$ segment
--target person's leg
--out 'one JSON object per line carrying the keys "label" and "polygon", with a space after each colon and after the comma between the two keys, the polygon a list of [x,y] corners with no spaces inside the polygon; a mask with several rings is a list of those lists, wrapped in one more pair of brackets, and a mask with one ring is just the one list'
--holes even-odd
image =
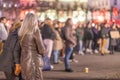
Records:
{"label": "person's leg", "polygon": [[86,40],[85,47],[85,53],[88,53],[89,49],[88,50],[89,46],[89,40]]}
{"label": "person's leg", "polygon": [[73,50],[73,48],[66,47],[66,52],[64,61],[65,65],[65,69],[67,70],[71,69],[70,66],[69,60]]}
{"label": "person's leg", "polygon": [[44,42],[46,48],[46,52],[45,55],[47,55],[50,59],[51,55],[53,46],[53,41],[49,39],[45,39]]}
{"label": "person's leg", "polygon": [[84,55],[83,50],[83,41],[81,39],[79,42],[79,54]]}
{"label": "person's leg", "polygon": [[74,55],[74,51],[72,51],[70,58],[70,60],[73,60],[74,58],[73,53]]}
{"label": "person's leg", "polygon": [[104,55],[105,53],[107,41],[108,40],[104,38],[103,41],[101,53]]}
{"label": "person's leg", "polygon": [[43,57],[45,65],[44,63],[43,67],[43,71],[50,71],[53,67],[50,62],[51,55],[53,46],[53,41],[48,39],[45,39],[44,42],[46,51],[45,52],[44,57]]}
{"label": "person's leg", "polygon": [[106,51],[108,51],[110,42],[110,39],[108,38],[105,40],[107,41],[106,46]]}
{"label": "person's leg", "polygon": [[57,50],[53,50],[53,60],[54,64],[57,64],[58,63],[59,53],[61,53]]}

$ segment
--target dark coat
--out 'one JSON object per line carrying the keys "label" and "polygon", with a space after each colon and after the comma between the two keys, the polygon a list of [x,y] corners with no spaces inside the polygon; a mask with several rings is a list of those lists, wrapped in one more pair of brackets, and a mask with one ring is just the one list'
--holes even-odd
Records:
{"label": "dark coat", "polygon": [[109,38],[109,32],[107,28],[103,27],[102,26],[101,33],[101,38]]}
{"label": "dark coat", "polygon": [[94,37],[91,27],[89,30],[89,28],[85,28],[84,31],[84,40],[92,40]]}
{"label": "dark coat", "polygon": [[38,65],[42,63],[38,61],[38,55],[39,55],[39,59],[43,57],[40,57],[44,52],[45,54],[45,49],[43,44],[41,34],[39,29],[38,29],[32,33],[27,33],[23,39],[21,43],[21,65],[22,73],[21,71],[22,75],[22,78],[26,80],[42,80],[41,77],[42,77],[41,74],[42,76],[41,71],[41,67],[42,66]]}
{"label": "dark coat", "polygon": [[50,26],[46,24],[41,28],[42,39],[43,38],[44,39],[48,39],[55,40],[55,36],[56,38],[54,31],[53,31],[51,27],[50,29]]}
{"label": "dark coat", "polygon": [[93,41],[97,41],[99,38],[99,33],[98,29],[94,28],[92,28],[93,34],[94,36]]}
{"label": "dark coat", "polygon": [[4,71],[7,77],[7,80],[16,80],[14,74],[15,63],[16,64],[20,64],[20,47],[17,32],[18,34],[18,30],[11,32],[8,37],[4,45],[2,54],[0,56],[0,71]]}
{"label": "dark coat", "polygon": [[[119,38],[112,38],[110,34],[110,45],[112,46],[116,46],[118,43],[117,42]],[[110,32],[118,31],[119,30],[111,29]]]}

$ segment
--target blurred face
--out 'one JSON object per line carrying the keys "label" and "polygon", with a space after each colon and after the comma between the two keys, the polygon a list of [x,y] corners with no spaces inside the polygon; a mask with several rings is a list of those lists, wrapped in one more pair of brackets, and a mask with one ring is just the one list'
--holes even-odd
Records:
{"label": "blurred face", "polygon": [[95,28],[98,29],[98,25],[95,25]]}
{"label": "blurred face", "polygon": [[115,29],[116,29],[116,25],[114,24],[112,28]]}
{"label": "blurred face", "polygon": [[69,24],[73,26],[73,21],[72,20],[73,19],[69,20]]}
{"label": "blurred face", "polygon": [[91,28],[91,24],[88,24],[88,28]]}
{"label": "blurred face", "polygon": [[7,21],[5,17],[2,21],[3,24],[4,22],[4,25]]}
{"label": "blurred face", "polygon": [[79,28],[82,28],[82,24],[79,24]]}

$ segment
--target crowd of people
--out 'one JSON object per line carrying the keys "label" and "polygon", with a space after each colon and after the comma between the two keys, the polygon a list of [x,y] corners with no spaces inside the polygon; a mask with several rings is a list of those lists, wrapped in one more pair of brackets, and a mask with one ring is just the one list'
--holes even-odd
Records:
{"label": "crowd of people", "polygon": [[73,20],[70,18],[67,19],[66,22],[61,22],[57,20],[52,21],[50,18],[46,18],[43,22],[38,20],[34,13],[28,13],[23,20],[18,20],[11,24],[11,26],[8,30],[8,28],[6,24],[7,19],[5,17],[1,17],[0,20],[0,71],[4,72],[7,78],[7,80],[43,80],[42,70],[43,71],[49,71],[53,69],[54,68],[54,64],[64,63],[66,72],[73,72],[72,67],[71,69],[70,62],[72,61],[77,62],[79,62],[75,59],[74,54],[83,56],[87,54],[101,54],[101,56],[103,56],[107,54],[114,54],[115,52],[120,50],[120,25],[115,23],[110,24],[106,22],[102,23],[98,23],[96,24],[91,22],[83,23],[79,22],[75,24],[73,24]]}

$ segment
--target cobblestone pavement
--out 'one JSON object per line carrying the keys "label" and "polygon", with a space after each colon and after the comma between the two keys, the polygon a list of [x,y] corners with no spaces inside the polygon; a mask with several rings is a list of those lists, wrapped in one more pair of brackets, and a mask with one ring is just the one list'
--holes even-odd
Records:
{"label": "cobblestone pavement", "polygon": [[[117,80],[115,79],[120,80],[120,52],[115,53],[114,55],[110,55],[108,54],[104,56],[102,56],[99,54],[94,54],[92,55],[88,54],[83,56],[79,55],[76,55],[75,58],[80,62],[76,63],[72,62],[71,65],[71,66],[74,71],[74,72],[71,73],[67,72],[64,71],[64,63],[58,64],[59,65],[54,65],[54,69],[51,71],[47,71],[43,72],[44,78],[44,80],[98,80],[96,79],[101,80],[106,80],[104,79],[110,80],[114,80],[112,79]],[[89,73],[85,73],[85,69],[86,67],[89,68]]]}

